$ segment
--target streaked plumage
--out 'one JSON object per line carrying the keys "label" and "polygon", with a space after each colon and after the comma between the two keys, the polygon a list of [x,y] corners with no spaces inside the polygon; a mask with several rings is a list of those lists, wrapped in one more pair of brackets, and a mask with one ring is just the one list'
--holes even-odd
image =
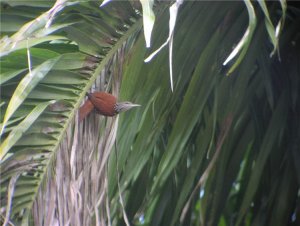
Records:
{"label": "streaked plumage", "polygon": [[132,102],[125,101],[127,102],[119,102],[118,104],[116,97],[108,93],[104,92],[93,92],[95,93],[91,93],[87,94],[88,98],[84,104],[80,107],[79,114],[79,120],[81,121],[95,108],[96,112],[102,115],[110,117],[114,116],[119,113],[125,111],[126,111],[134,107],[140,106],[141,105],[130,103]]}

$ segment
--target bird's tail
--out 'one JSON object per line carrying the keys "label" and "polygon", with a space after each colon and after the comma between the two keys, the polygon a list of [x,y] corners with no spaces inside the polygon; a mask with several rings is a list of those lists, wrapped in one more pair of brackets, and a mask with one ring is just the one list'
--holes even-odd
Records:
{"label": "bird's tail", "polygon": [[79,122],[80,122],[94,109],[94,105],[92,103],[89,99],[87,99],[84,104],[80,107],[79,112]]}

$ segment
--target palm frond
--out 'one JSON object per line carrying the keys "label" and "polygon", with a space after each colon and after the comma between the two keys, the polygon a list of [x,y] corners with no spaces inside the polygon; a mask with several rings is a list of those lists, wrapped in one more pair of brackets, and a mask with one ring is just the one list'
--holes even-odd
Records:
{"label": "palm frond", "polygon": [[[231,225],[297,225],[300,177],[299,164],[299,72],[299,12],[291,7],[286,8],[285,1],[268,3],[260,2],[184,2],[178,13],[173,38],[173,71],[174,93],[169,88],[169,54],[165,48],[150,62],[145,64],[144,59],[168,39],[169,4],[158,3],[154,7],[156,20],[151,37],[151,48],[145,49],[145,38],[141,31],[143,21],[135,2],[112,1],[99,9],[99,3],[92,1],[75,1],[62,7],[50,14],[54,2],[44,1],[35,4],[31,2],[2,2],[5,34],[0,44],[5,51],[1,59],[1,119],[3,130],[1,138],[1,222],[9,224],[52,225]],[[77,111],[88,90],[102,90],[109,91],[121,99],[141,104],[140,108],[111,119],[92,114],[80,125],[77,119]],[[34,19],[44,15],[50,22],[44,20],[38,25]],[[269,56],[280,48],[281,61],[275,56]],[[236,49],[230,60],[224,69],[223,62]],[[249,33],[241,40],[248,24]],[[229,66],[230,76],[225,76]]]}
{"label": "palm frond", "polygon": [[[148,55],[148,51],[142,49],[143,43],[142,36],[138,39],[124,70],[124,78],[121,89],[121,95],[126,99],[131,99],[141,104],[143,108],[131,113],[120,116],[120,126],[117,139],[116,155],[113,151],[109,165],[109,179],[120,175],[120,186],[129,220],[135,225],[221,225],[244,224],[251,222],[255,225],[272,225],[273,221],[270,214],[279,211],[278,206],[273,208],[272,203],[277,203],[276,195],[268,196],[274,185],[279,190],[279,182],[271,180],[265,182],[265,178],[281,178],[281,172],[291,171],[290,152],[286,153],[284,146],[288,140],[289,112],[293,105],[289,105],[289,82],[281,82],[290,72],[283,70],[289,62],[279,63],[277,57],[269,58],[272,49],[262,13],[257,12],[257,24],[245,55],[230,77],[226,77],[222,63],[240,36],[248,22],[248,14],[243,4],[239,2],[232,3],[190,2],[184,4],[179,16],[174,37],[174,94],[168,87],[167,51],[162,50],[158,56],[145,66],[141,59]],[[279,218],[282,226],[289,223],[297,208],[295,204],[297,185],[294,174],[290,174],[288,183],[293,195],[283,192],[281,201],[290,207]],[[109,182],[109,195],[112,201],[112,217],[120,219],[114,225],[125,224],[118,211],[119,194],[117,178]],[[232,119],[232,123],[213,168],[204,182],[200,179],[206,171],[218,149],[219,142],[226,119]],[[282,31],[280,49],[283,57],[292,47],[287,38],[297,34],[292,32],[298,22],[294,19],[287,24],[287,29]],[[153,32],[153,49],[157,48],[167,36],[167,29],[162,25],[158,25]],[[168,19],[168,11],[156,19],[164,22]],[[290,82],[299,84],[298,76],[296,72]],[[276,152],[276,164],[272,162]],[[255,12],[261,6],[255,5]],[[287,156],[281,161],[279,156]],[[267,213],[266,217],[262,218],[262,213]],[[271,13],[277,8],[273,5]],[[298,59],[299,53],[293,56]],[[199,179],[201,186],[197,186]],[[195,188],[197,193],[192,193]]]}
{"label": "palm frond", "polygon": [[[62,224],[70,222],[74,225],[88,225],[95,217],[106,223],[106,211],[99,212],[99,205],[106,206],[107,200],[101,192],[106,191],[105,163],[116,135],[117,120],[107,122],[103,119],[90,127],[78,125],[78,121],[73,119],[76,112],[87,92],[98,78],[98,84],[92,89],[110,90],[113,85],[113,92],[117,94],[121,77],[116,77],[113,84],[110,77],[113,73],[120,74],[120,71],[109,69],[112,65],[117,65],[114,57],[128,40],[134,41],[134,36],[141,30],[141,21],[135,11],[129,3],[117,4],[112,4],[101,10],[97,2],[81,1],[72,3],[57,1],[55,6],[40,16],[51,19],[51,27],[48,20],[37,19],[30,22],[28,17],[19,23],[28,22],[16,33],[10,37],[3,38],[1,45],[5,50],[5,54],[1,60],[1,92],[1,111],[6,113],[1,115],[3,132],[1,138],[1,189],[1,213],[6,222],[27,224],[50,225],[58,221]],[[26,2],[15,5],[8,3],[3,3],[11,15],[26,11],[31,4]],[[83,140],[78,140],[79,134],[85,134],[86,131],[94,131],[94,143],[89,143],[92,135],[87,136],[81,136]],[[91,181],[95,182],[90,191],[87,186]],[[42,13],[38,5],[32,9]],[[54,166],[56,168],[55,177],[51,177]],[[79,213],[83,210],[83,206],[88,206],[79,218]],[[100,137],[96,131],[105,132]],[[53,15],[54,7],[60,7]],[[91,163],[88,167],[84,167],[86,163]],[[18,175],[16,182],[11,182]],[[52,5],[46,5],[46,9]],[[50,199],[45,200],[45,196]]]}

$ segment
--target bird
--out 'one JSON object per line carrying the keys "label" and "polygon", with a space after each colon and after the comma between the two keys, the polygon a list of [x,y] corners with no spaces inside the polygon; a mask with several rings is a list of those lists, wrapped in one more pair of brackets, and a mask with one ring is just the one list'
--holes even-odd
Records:
{"label": "bird", "polygon": [[101,92],[97,91],[92,93],[86,93],[88,98],[82,106],[80,107],[79,112],[79,121],[81,122],[91,111],[95,109],[97,113],[105,116],[112,117],[120,113],[128,110],[134,107],[137,107],[141,105],[137,104],[134,104],[128,101],[122,102],[117,102],[117,98],[111,94],[106,92]]}

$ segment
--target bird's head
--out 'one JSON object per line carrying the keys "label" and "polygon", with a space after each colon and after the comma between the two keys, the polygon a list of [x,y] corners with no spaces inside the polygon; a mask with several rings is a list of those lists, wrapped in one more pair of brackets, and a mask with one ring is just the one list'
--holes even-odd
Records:
{"label": "bird's head", "polygon": [[126,111],[134,107],[138,107],[142,105],[136,104],[134,104],[130,102],[126,101],[124,102],[122,102],[116,103],[115,107],[115,111],[118,113]]}

